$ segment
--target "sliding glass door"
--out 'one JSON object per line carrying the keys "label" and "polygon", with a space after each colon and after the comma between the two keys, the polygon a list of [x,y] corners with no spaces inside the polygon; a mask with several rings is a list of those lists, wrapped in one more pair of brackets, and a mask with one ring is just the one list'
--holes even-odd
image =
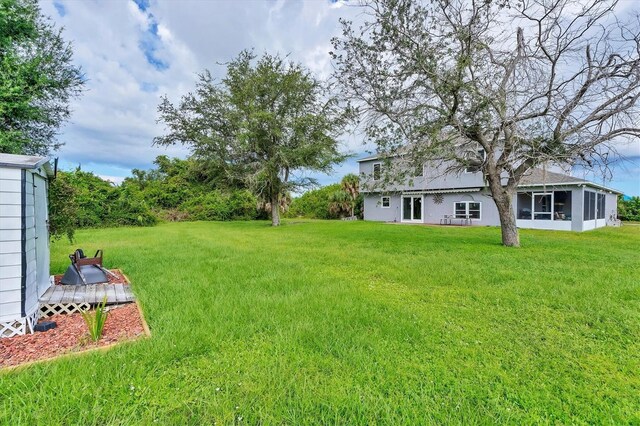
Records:
{"label": "sliding glass door", "polygon": [[422,196],[403,196],[402,209],[402,221],[422,221]]}

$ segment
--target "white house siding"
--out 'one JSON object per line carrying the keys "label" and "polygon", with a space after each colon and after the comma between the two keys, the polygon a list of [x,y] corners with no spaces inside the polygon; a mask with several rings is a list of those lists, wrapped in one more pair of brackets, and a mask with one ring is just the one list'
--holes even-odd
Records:
{"label": "white house siding", "polygon": [[21,190],[21,183],[22,169],[0,168],[0,304],[0,321],[10,321],[21,317],[21,291],[22,261],[21,203],[22,199]]}

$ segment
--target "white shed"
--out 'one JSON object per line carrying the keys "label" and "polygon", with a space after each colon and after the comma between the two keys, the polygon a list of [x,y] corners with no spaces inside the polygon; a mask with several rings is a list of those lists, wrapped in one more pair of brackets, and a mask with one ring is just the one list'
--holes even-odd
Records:
{"label": "white shed", "polygon": [[8,337],[33,331],[39,316],[39,297],[50,287],[49,260],[48,205],[48,179],[54,175],[49,158],[6,154],[0,154],[0,337]]}

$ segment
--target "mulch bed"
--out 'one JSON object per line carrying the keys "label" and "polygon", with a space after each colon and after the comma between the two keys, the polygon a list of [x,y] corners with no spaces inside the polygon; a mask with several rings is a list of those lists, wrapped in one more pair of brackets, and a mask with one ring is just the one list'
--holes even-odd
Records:
{"label": "mulch bed", "polygon": [[33,361],[51,358],[67,353],[77,352],[109,345],[120,341],[133,339],[146,334],[141,315],[136,302],[123,305],[110,307],[101,340],[95,343],[90,339],[86,324],[80,313],[73,314],[55,315],[44,320],[57,322],[57,327],[49,331],[0,339],[0,368],[17,365]]}
{"label": "mulch bed", "polygon": [[[117,278],[114,277],[107,273],[108,283],[111,284],[129,284],[129,282],[125,275],[118,269],[111,269],[110,271],[115,274]],[[54,275],[54,285],[61,285],[60,281],[64,274]]]}

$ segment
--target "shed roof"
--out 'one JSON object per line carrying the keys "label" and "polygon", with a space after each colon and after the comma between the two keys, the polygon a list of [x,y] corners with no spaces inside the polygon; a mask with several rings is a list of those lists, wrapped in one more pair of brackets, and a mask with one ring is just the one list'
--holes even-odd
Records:
{"label": "shed roof", "polygon": [[19,155],[0,153],[0,167],[16,168],[23,169],[35,169],[39,167],[44,166],[46,173],[50,176],[54,175],[49,162],[49,157],[32,156],[24,155]]}

